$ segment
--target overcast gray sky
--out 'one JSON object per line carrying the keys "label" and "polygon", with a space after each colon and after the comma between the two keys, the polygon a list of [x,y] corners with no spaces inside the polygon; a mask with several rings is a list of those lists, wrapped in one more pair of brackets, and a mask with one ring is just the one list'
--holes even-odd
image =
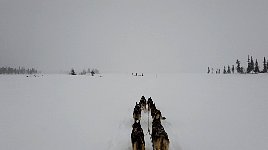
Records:
{"label": "overcast gray sky", "polygon": [[205,72],[208,66],[222,67],[223,65],[234,64],[237,57],[245,64],[248,54],[263,61],[263,56],[268,56],[268,0],[262,0],[113,0],[0,0],[0,66],[17,66],[34,67],[46,72],[55,72],[69,70],[73,67],[78,69],[92,67],[98,68],[103,72],[194,72]]}

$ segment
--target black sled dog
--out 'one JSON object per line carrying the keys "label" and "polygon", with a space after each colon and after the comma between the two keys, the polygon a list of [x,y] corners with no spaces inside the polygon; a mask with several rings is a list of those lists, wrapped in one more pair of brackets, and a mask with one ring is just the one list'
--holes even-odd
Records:
{"label": "black sled dog", "polygon": [[139,121],[141,118],[141,108],[139,104],[137,102],[134,108],[133,115],[134,122]]}
{"label": "black sled dog", "polygon": [[147,103],[148,110],[149,112],[153,104],[152,98],[150,98],[152,97],[148,98]]}
{"label": "black sled dog", "polygon": [[160,118],[158,119],[154,119],[152,125],[152,133],[151,137],[152,135],[153,150],[168,150],[169,148],[169,141],[168,136],[163,127],[161,124]]}
{"label": "black sled dog", "polygon": [[132,144],[132,149],[135,150],[145,150],[145,145],[144,136],[143,129],[142,129],[139,121],[136,121],[132,126],[131,140]]}
{"label": "black sled dog", "polygon": [[146,103],[147,103],[145,98],[146,97],[142,96],[139,103],[141,107],[141,110],[146,110]]}

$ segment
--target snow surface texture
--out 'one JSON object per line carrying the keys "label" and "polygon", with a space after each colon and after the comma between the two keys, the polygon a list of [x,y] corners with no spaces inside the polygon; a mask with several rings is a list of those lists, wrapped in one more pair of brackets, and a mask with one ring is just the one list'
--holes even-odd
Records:
{"label": "snow surface texture", "polygon": [[[167,119],[161,122],[169,136],[171,150],[268,150],[268,144],[268,83],[268,74],[250,75],[216,75],[194,74],[176,74],[146,75],[142,78],[124,74],[104,74],[102,77],[59,75],[46,75],[38,77],[28,77],[21,75],[0,75],[0,150],[7,150],[122,150],[131,150],[131,142],[130,137],[133,121],[132,114],[135,102],[140,100],[141,96],[152,97],[157,107]],[[149,136],[147,132],[147,114],[144,113],[141,121],[145,136],[147,150],[152,149]]]}

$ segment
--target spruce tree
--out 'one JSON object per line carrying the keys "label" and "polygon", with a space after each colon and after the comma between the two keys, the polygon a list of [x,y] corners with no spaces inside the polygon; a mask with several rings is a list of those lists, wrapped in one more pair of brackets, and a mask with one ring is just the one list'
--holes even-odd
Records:
{"label": "spruce tree", "polygon": [[267,63],[266,67],[267,65],[267,73],[268,71],[268,60]]}
{"label": "spruce tree", "polygon": [[223,73],[226,74],[226,69],[224,65],[224,68]]}
{"label": "spruce tree", "polygon": [[265,73],[267,73],[267,64],[265,56],[264,58],[264,62],[263,63],[264,67],[262,72]]}
{"label": "spruce tree", "polygon": [[241,73],[241,70],[240,61],[237,59],[236,64],[237,64],[236,71],[237,69],[237,73]]}
{"label": "spruce tree", "polygon": [[251,65],[249,55],[248,54],[248,59],[247,63],[248,61],[247,73],[250,73],[251,69]]}
{"label": "spruce tree", "polygon": [[241,74],[242,74],[246,73],[243,67],[241,67],[240,70]]}
{"label": "spruce tree", "polygon": [[251,71],[254,71],[255,66],[254,68],[254,62],[252,56],[251,57]]}
{"label": "spruce tree", "polygon": [[250,60],[249,58],[249,54],[248,57],[248,64],[247,73],[252,73],[250,72],[255,71],[254,66],[254,62],[252,57],[252,55]]}
{"label": "spruce tree", "polygon": [[261,72],[259,70],[258,62],[257,59],[256,59],[254,72],[257,73]]}
{"label": "spruce tree", "polygon": [[231,72],[230,66],[228,64],[228,68],[227,73],[230,74]]}

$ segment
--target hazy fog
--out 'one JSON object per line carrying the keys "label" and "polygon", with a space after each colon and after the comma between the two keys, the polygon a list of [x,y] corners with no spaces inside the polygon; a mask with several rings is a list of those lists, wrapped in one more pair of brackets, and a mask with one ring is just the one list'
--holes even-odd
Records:
{"label": "hazy fog", "polygon": [[268,0],[158,0],[36,0],[0,0],[0,66],[18,66],[33,67],[46,72],[57,72],[67,70],[73,67],[78,69],[92,67],[98,68],[103,72],[206,72],[207,66],[223,67],[223,65],[234,64],[237,57],[245,64],[248,53],[261,62],[264,56],[268,56]]}

